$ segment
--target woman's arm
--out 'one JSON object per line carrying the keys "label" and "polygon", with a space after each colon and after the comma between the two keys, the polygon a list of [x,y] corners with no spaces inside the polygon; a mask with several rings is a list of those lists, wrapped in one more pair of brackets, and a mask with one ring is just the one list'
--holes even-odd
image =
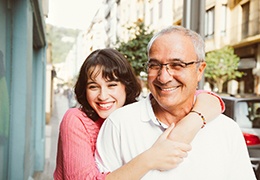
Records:
{"label": "woman's arm", "polygon": [[[107,175],[106,180],[133,179],[139,179],[143,177],[148,171],[156,169],[159,170],[168,170],[176,167],[187,155],[187,153],[192,147],[185,143],[190,143],[197,133],[201,128],[203,124],[202,117],[195,113],[190,113],[185,117],[175,126],[170,126],[159,138],[151,148],[137,156],[129,162],[120,168]],[[221,98],[217,95],[213,93],[206,91],[197,91],[196,101],[192,110],[199,112],[204,116],[206,122],[209,122],[215,118],[224,111],[225,108],[224,103]]]}
{"label": "woman's arm", "polygon": [[168,135],[172,130],[174,126],[170,126],[158,139],[151,148],[142,153],[123,166],[112,172],[106,176],[106,180],[128,180],[141,179],[148,171],[156,169],[159,170],[168,170],[173,168],[177,166],[187,155],[187,151],[191,150],[191,146],[187,144],[174,141],[167,139]]}
{"label": "woman's arm", "polygon": [[93,155],[95,147],[95,143],[93,142],[95,134],[97,134],[99,129],[98,127],[95,127],[95,123],[91,120],[85,117],[81,111],[74,108],[67,110],[61,122],[58,143],[57,155],[56,164],[56,168],[54,174],[54,179],[57,180],[80,179],[104,179],[106,174],[101,174],[96,166],[95,160]]}
{"label": "woman's arm", "polygon": [[77,179],[96,179],[103,180],[101,179],[115,180],[120,179],[124,180],[131,179],[141,179],[142,176],[149,171],[155,169],[166,170],[174,168],[181,162],[183,158],[187,156],[187,152],[191,149],[190,145],[183,143],[175,142],[167,139],[169,133],[173,128],[173,126],[169,127],[158,139],[151,148],[142,153],[120,168],[106,175],[107,174],[100,173],[96,165],[93,151],[94,147],[91,142],[91,138],[89,132],[94,129],[93,127],[86,131],[86,127],[92,127],[91,120],[87,121],[86,117],[80,115],[79,110],[71,109],[66,112],[60,125],[60,130],[57,155],[56,168],[54,174],[54,180]]}
{"label": "woman's arm", "polygon": [[[201,91],[197,91],[196,100],[193,108],[191,109],[197,112],[201,113],[204,118],[206,123],[210,122],[214,119],[225,110],[225,106],[223,101],[222,100],[218,95],[208,91],[204,91],[200,90]],[[190,143],[193,139],[197,133],[202,127],[203,125],[203,121],[201,116],[196,113],[191,112],[185,116],[182,120],[177,123],[175,128],[173,129],[168,138],[172,140],[186,143]]]}

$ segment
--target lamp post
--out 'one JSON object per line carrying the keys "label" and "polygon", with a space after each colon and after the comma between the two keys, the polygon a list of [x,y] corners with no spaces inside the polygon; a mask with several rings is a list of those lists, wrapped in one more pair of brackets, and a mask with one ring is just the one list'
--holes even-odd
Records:
{"label": "lamp post", "polygon": [[[192,30],[198,33],[204,38],[205,34],[204,35],[205,13],[205,0],[183,0],[183,15],[182,26]],[[203,87],[205,82],[204,75],[199,83],[199,89],[203,89]]]}

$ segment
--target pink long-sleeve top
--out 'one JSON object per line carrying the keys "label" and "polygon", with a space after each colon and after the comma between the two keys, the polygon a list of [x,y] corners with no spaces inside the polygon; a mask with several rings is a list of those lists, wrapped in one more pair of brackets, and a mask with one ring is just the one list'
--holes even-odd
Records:
{"label": "pink long-sleeve top", "polygon": [[97,136],[101,126],[104,121],[103,119],[99,119],[98,121],[94,122],[84,114],[81,110],[76,108],[72,108],[67,111],[64,116],[61,122],[60,126],[60,130],[58,144],[58,150],[56,162],[56,168],[54,174],[54,179],[57,180],[104,180],[106,175],[99,172],[94,159],[94,153],[96,148],[96,144]]}

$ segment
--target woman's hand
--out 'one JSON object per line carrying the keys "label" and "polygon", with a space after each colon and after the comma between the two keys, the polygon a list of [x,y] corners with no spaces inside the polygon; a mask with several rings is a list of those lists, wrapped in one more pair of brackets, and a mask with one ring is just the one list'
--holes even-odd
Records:
{"label": "woman's hand", "polygon": [[187,151],[191,150],[191,145],[170,140],[169,141],[168,135],[172,130],[174,126],[170,126],[157,140],[152,147],[140,154],[123,166],[112,172],[106,176],[106,180],[118,180],[122,179],[126,180],[141,179],[145,174],[151,170],[156,170],[163,171],[172,169],[178,166],[183,160],[187,155]]}
{"label": "woman's hand", "polygon": [[191,150],[191,145],[184,143],[179,142],[170,140],[167,138],[169,134],[174,127],[172,124],[161,136],[160,136],[150,149],[147,150],[147,161],[150,161],[151,169],[155,169],[160,170],[162,171],[171,169],[177,167],[183,160],[183,158],[187,157],[187,152]]}

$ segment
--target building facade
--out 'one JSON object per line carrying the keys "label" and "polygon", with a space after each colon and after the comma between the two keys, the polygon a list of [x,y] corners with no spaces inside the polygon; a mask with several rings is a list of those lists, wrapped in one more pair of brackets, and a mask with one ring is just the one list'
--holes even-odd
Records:
{"label": "building facade", "polygon": [[[241,94],[248,93],[260,94],[259,83],[259,71],[260,53],[259,49],[260,35],[260,27],[259,23],[260,19],[260,2],[257,0],[226,0],[216,1],[210,0],[212,1],[206,1],[205,28],[206,52],[221,48],[227,45],[232,46],[240,59],[239,67],[239,71],[244,72],[244,76],[242,78],[236,79],[237,88],[237,93]],[[229,92],[228,85],[227,83],[226,88],[226,92]]]}
{"label": "building facade", "polygon": [[[260,0],[197,0],[202,3],[203,3],[205,10],[203,17],[199,17],[199,23],[204,23],[203,36],[205,37],[206,45],[206,52],[214,51],[228,45],[233,47],[236,53],[240,58],[239,70],[244,72],[244,76],[235,82],[231,81],[225,85],[224,91],[228,92],[231,91],[228,87],[235,86],[236,92],[241,94],[248,93],[260,94],[260,49],[259,45],[260,39]],[[115,42],[118,40],[122,40],[127,41],[130,37],[131,34],[127,28],[139,19],[142,19],[147,26],[156,31],[164,27],[171,25],[183,25],[184,9],[185,7],[188,12],[193,10],[194,6],[186,5],[192,2],[188,0],[181,1],[177,0],[104,0],[102,8],[99,10],[103,13],[99,18],[98,23],[102,22],[105,28],[98,28],[98,34],[103,34],[102,39],[104,39],[96,43],[103,43],[103,47],[115,47]],[[94,28],[98,24],[94,20],[92,25],[88,30],[87,35],[93,38],[97,32]],[[96,46],[90,45],[92,47]]]}
{"label": "building facade", "polygon": [[34,1],[24,0],[14,1],[0,0],[0,56],[0,179],[6,180],[19,179],[31,179],[35,171],[41,171],[44,169],[45,157],[45,127],[45,81],[46,59],[46,44],[44,16],[42,5],[47,3],[47,1]]}

